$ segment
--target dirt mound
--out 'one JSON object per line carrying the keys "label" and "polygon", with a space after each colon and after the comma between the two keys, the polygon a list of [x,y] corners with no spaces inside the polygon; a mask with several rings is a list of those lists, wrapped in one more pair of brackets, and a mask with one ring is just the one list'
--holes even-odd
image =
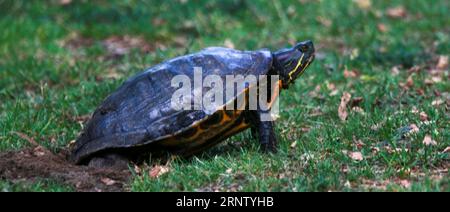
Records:
{"label": "dirt mound", "polygon": [[78,191],[122,191],[127,190],[126,185],[129,180],[131,175],[128,170],[123,170],[101,169],[84,166],[79,166],[71,164],[66,158],[67,152],[63,152],[57,155],[41,147],[23,149],[20,151],[13,151],[0,153],[0,179],[6,179],[14,182],[19,180],[32,181],[39,179],[51,179],[64,184],[72,185]]}

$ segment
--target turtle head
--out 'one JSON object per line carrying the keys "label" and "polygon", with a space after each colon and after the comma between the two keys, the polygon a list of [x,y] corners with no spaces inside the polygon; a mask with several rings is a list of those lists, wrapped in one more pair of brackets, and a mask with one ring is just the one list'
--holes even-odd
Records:
{"label": "turtle head", "polygon": [[274,69],[280,77],[282,81],[282,87],[287,89],[289,85],[295,81],[295,79],[302,75],[309,65],[309,64],[313,62],[315,49],[314,48],[313,42],[308,40],[308,41],[301,42],[292,47],[293,48],[282,49],[274,53]]}

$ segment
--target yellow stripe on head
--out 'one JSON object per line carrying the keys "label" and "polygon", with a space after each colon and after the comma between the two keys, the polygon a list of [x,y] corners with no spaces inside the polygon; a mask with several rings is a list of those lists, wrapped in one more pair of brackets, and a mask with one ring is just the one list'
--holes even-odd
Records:
{"label": "yellow stripe on head", "polygon": [[303,74],[309,65],[310,65],[311,61],[308,61],[307,63],[300,74],[299,77]]}
{"label": "yellow stripe on head", "polygon": [[290,81],[291,79],[292,81],[292,77],[291,75],[296,72],[299,67],[301,66],[304,55],[303,53],[297,64],[295,68],[294,67],[294,71],[293,69],[289,74]]}

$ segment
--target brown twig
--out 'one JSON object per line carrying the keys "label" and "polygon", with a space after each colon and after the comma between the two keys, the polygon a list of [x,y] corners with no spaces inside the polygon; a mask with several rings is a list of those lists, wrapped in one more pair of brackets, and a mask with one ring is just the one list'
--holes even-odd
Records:
{"label": "brown twig", "polygon": [[14,131],[11,132],[11,133],[16,135],[21,138],[27,141],[32,145],[35,146],[42,146],[32,138],[25,134],[25,133]]}

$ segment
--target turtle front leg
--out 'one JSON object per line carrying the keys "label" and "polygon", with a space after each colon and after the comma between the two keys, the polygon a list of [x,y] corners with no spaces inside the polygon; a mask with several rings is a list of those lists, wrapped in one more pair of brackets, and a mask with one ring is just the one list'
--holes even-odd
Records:
{"label": "turtle front leg", "polygon": [[272,121],[262,121],[261,119],[262,115],[267,115],[267,112],[261,111],[262,110],[259,110],[255,111],[249,111],[249,116],[250,122],[252,126],[252,131],[257,132],[257,133],[261,147],[261,149],[265,152],[273,152],[273,153],[277,152],[277,140],[276,135],[274,129],[274,122]]}
{"label": "turtle front leg", "polygon": [[274,130],[274,125],[273,121],[260,121],[258,129],[259,129],[259,139],[261,146],[262,150],[266,152],[271,152],[276,153],[277,151],[277,141],[276,136]]}

